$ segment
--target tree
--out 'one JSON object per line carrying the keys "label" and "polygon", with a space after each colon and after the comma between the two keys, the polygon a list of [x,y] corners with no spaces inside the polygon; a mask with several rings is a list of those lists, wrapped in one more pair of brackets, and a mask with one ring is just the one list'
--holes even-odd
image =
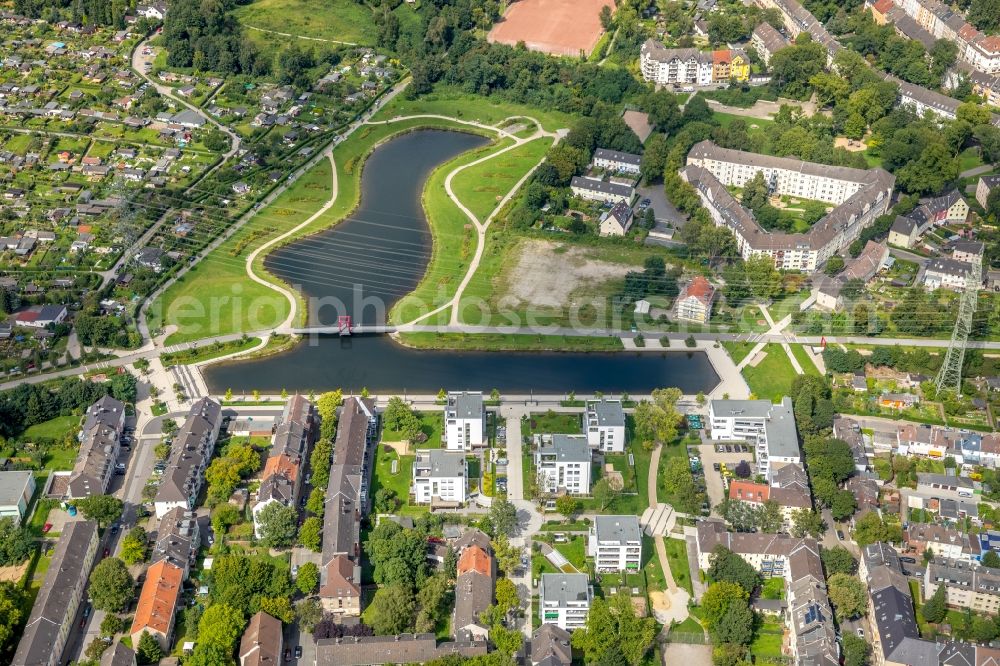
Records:
{"label": "tree", "polygon": [[982,565],[986,567],[996,568],[1000,568],[1000,555],[998,555],[996,551],[990,550],[982,557]]}
{"label": "tree", "polygon": [[726,581],[721,581],[710,584],[702,599],[703,621],[705,626],[711,630],[724,616],[730,605],[737,604],[746,605],[749,598],[748,592],[739,584]]}
{"label": "tree", "polygon": [[145,531],[140,525],[130,530],[122,540],[121,547],[121,558],[126,564],[130,566],[142,561],[145,557],[148,537]]}
{"label": "tree", "polygon": [[871,649],[870,645],[863,639],[849,632],[844,632],[842,636],[842,642],[844,657],[844,666],[868,666]]}
{"label": "tree", "polygon": [[613,482],[604,476],[596,482],[592,489],[592,494],[602,512],[606,509],[620,496],[622,489],[620,481],[616,475]]}
{"label": "tree", "polygon": [[20,564],[30,556],[34,547],[34,538],[26,527],[17,525],[12,517],[0,518],[0,566],[11,566]]}
{"label": "tree", "polygon": [[562,495],[556,499],[556,507],[558,512],[568,519],[577,513],[580,509],[581,503],[577,499],[570,495]]}
{"label": "tree", "polygon": [[198,626],[199,643],[213,646],[223,649],[228,653],[232,651],[238,638],[241,634],[245,625],[245,618],[242,612],[238,609],[225,603],[213,603],[204,612]]}
{"label": "tree", "polygon": [[813,510],[809,509],[800,509],[792,512],[792,535],[798,538],[802,538],[806,536],[811,536],[818,539],[826,529],[826,525],[821,516]]}
{"label": "tree", "polygon": [[122,560],[115,557],[111,557],[102,560],[91,573],[90,579],[89,593],[94,609],[114,612],[121,612],[127,607],[134,595],[134,581]]}
{"label": "tree", "polygon": [[242,519],[240,512],[234,505],[227,502],[218,505],[213,510],[211,516],[212,527],[215,533],[220,536],[225,535],[229,528],[240,523]]}
{"label": "tree", "polygon": [[294,619],[295,615],[294,610],[288,597],[261,597],[259,601],[258,609],[280,620],[285,624],[290,624]]}
{"label": "tree", "polygon": [[365,543],[365,550],[374,568],[373,575],[375,582],[383,586],[400,585],[410,589],[420,585],[427,576],[426,551],[426,541],[423,533],[417,530],[408,530],[391,521],[382,521],[373,529]]}
{"label": "tree", "polygon": [[100,633],[102,637],[112,637],[116,634],[125,630],[129,626],[124,619],[112,613],[106,613],[100,625]]}
{"label": "tree", "polygon": [[516,609],[520,606],[520,599],[515,584],[507,577],[497,580],[495,591],[495,596],[497,605],[501,610],[505,614]]}
{"label": "tree", "polygon": [[93,495],[76,501],[77,508],[87,519],[96,521],[100,527],[106,527],[120,518],[123,510],[123,502],[117,498],[109,495]]}
{"label": "tree", "polygon": [[429,577],[418,590],[416,600],[419,610],[416,617],[415,629],[418,633],[425,632],[433,632],[435,628],[447,615],[453,603],[454,596],[451,581],[442,571]]}
{"label": "tree", "polygon": [[301,545],[316,552],[320,552],[322,545],[322,535],[323,525],[321,519],[316,516],[310,516],[304,520],[298,532],[298,540]]}
{"label": "tree", "polygon": [[377,635],[392,635],[412,631],[414,623],[415,600],[412,592],[405,586],[397,584],[379,588],[374,597],[370,615],[372,628]]}
{"label": "tree", "polygon": [[855,576],[843,573],[836,573],[828,579],[828,592],[830,599],[841,622],[864,615],[867,607],[867,595],[865,585]]}
{"label": "tree", "polygon": [[611,8],[607,5],[603,5],[600,10],[599,17],[603,30],[610,31],[613,26],[613,18]]}
{"label": "tree", "polygon": [[321,602],[318,599],[312,598],[301,600],[295,604],[296,620],[301,629],[307,632],[312,632],[316,626],[323,618],[323,611]]}
{"label": "tree", "polygon": [[492,627],[490,631],[490,641],[496,645],[497,651],[509,659],[520,650],[523,643],[524,636],[521,632],[515,629],[507,629],[503,626],[498,624]]}
{"label": "tree", "polygon": [[496,557],[498,569],[508,575],[512,575],[515,569],[519,566],[522,553],[522,548],[512,545],[506,535],[501,534],[491,541],[494,553]]}
{"label": "tree", "polygon": [[501,534],[512,536],[517,526],[517,514],[516,509],[512,503],[504,499],[494,499],[487,515],[488,521],[492,529],[491,532],[494,536]]}
{"label": "tree", "polygon": [[258,514],[257,522],[259,527],[260,537],[260,542],[266,546],[273,548],[290,547],[294,542],[297,530],[297,514],[294,507],[286,506],[279,502],[270,502]]}
{"label": "tree", "polygon": [[137,651],[137,659],[140,664],[154,664],[159,662],[165,655],[158,641],[147,631],[143,631],[138,642]]}
{"label": "tree", "polygon": [[14,631],[25,617],[24,606],[25,602],[24,595],[20,588],[7,581],[0,581],[0,653],[4,653],[13,647]]}
{"label": "tree", "polygon": [[708,576],[714,581],[735,583],[741,587],[748,596],[760,583],[760,577],[754,568],[741,557],[721,544],[713,548]]}
{"label": "tree", "polygon": [[872,543],[883,541],[894,543],[902,542],[902,529],[898,522],[883,519],[876,512],[868,512],[855,522],[854,538],[858,545],[862,548]]}
{"label": "tree", "polygon": [[848,550],[842,546],[836,546],[832,548],[823,548],[821,552],[821,558],[825,568],[827,577],[830,577],[838,573],[853,575],[857,570],[857,562]]}
{"label": "tree", "polygon": [[972,0],[967,15],[967,20],[981,30],[988,33],[994,32],[1000,25],[1000,2],[997,0]]}
{"label": "tree", "polygon": [[678,427],[683,417],[676,409],[676,404],[682,394],[678,388],[655,389],[651,394],[652,400],[639,403],[635,410],[634,416],[637,435],[647,448],[653,448],[656,443],[668,443],[676,437]]}
{"label": "tree", "polygon": [[315,516],[322,517],[325,511],[325,489],[314,486],[307,500],[305,508]]}
{"label": "tree", "polygon": [[300,565],[296,579],[296,585],[302,594],[307,595],[311,594],[317,589],[320,578],[318,567],[314,562],[307,562]]}
{"label": "tree", "polygon": [[733,644],[746,645],[750,643],[753,637],[754,617],[753,612],[745,602],[735,603],[729,605],[723,614],[713,625],[712,632],[716,642]]}
{"label": "tree", "polygon": [[927,622],[936,624],[941,622],[947,617],[947,611],[946,590],[944,584],[938,586],[933,595],[925,603],[922,610],[924,618]]}
{"label": "tree", "polygon": [[[596,598],[591,607],[584,627],[573,632],[572,637],[572,646],[584,652],[586,664],[616,663],[636,666],[640,664],[652,645],[656,632],[655,621],[651,618],[638,618],[628,596],[624,594],[616,594],[608,599]],[[617,655],[615,659],[610,658],[609,651]]]}

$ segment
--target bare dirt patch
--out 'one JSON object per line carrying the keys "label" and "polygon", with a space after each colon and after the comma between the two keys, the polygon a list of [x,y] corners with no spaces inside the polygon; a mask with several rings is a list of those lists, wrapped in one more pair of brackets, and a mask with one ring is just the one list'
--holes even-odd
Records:
{"label": "bare dirt patch", "polygon": [[610,281],[621,279],[631,270],[637,270],[636,266],[594,259],[590,248],[574,247],[552,241],[532,240],[521,244],[512,270],[506,275],[506,295],[525,305],[545,307],[560,307],[570,304],[574,292],[593,289]]}
{"label": "bare dirt patch", "polygon": [[577,56],[582,51],[589,55],[604,32],[599,17],[602,6],[608,5],[613,11],[615,5],[613,0],[519,0],[512,3],[509,9],[488,34],[488,40],[513,46],[523,41],[528,49],[556,55]]}
{"label": "bare dirt patch", "polygon": [[867,146],[863,141],[859,140],[850,139],[846,137],[835,137],[835,148],[843,148],[850,152],[860,152],[866,150]]}

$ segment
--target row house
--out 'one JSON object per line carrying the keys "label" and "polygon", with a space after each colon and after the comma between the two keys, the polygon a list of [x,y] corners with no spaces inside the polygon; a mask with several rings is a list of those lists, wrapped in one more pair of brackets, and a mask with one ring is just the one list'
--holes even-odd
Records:
{"label": "row house", "polygon": [[93,495],[102,495],[106,493],[115,469],[120,449],[120,439],[124,430],[125,418],[125,404],[109,396],[104,396],[87,409],[83,426],[78,435],[80,446],[79,457],[70,478],[66,494],[68,498],[81,498]]}
{"label": "row house", "polygon": [[455,639],[461,641],[480,641],[489,639],[489,627],[481,618],[482,613],[488,609],[493,602],[496,578],[496,565],[489,539],[482,532],[459,540],[456,544],[457,563],[455,585],[455,605],[452,617],[452,634]]}
{"label": "row house", "polygon": [[658,85],[679,85],[697,87],[732,81],[747,82],[750,77],[750,60],[744,52],[734,49],[724,49],[708,52],[692,48],[667,48],[660,42],[650,39],[642,45],[640,52],[640,69],[644,79]]}
{"label": "row house", "polygon": [[978,561],[982,555],[981,545],[978,539],[974,535],[970,535],[953,528],[938,524],[910,523],[904,534],[907,549],[915,553],[917,558],[921,558],[929,549],[933,556],[970,561],[974,560]]}
{"label": "row house", "polygon": [[171,510],[179,506],[193,511],[204,477],[204,472],[212,456],[221,426],[221,404],[208,397],[199,400],[191,407],[183,425],[178,432],[173,443],[171,457],[154,501],[155,511],[158,520]]}
{"label": "row house", "polygon": [[769,501],[775,503],[780,508],[783,519],[782,531],[789,532],[792,526],[794,512],[801,510],[808,510],[812,508],[811,498],[807,489],[799,487],[790,487],[786,488],[744,481],[735,480],[730,482],[728,494],[730,501],[744,502],[753,506],[762,506]]}
{"label": "row house", "polygon": [[924,597],[929,598],[943,585],[946,591],[946,602],[948,606],[959,609],[970,609],[974,612],[996,615],[1000,612],[1000,569],[983,566],[977,562],[964,558],[953,558],[943,554],[929,563],[924,573]]}
{"label": "row house", "polygon": [[288,401],[273,435],[270,453],[261,476],[261,482],[258,492],[257,500],[252,509],[255,533],[260,538],[260,514],[267,505],[277,502],[287,506],[295,506],[301,493],[303,464],[316,434],[315,411],[312,403],[301,395],[295,395]]}

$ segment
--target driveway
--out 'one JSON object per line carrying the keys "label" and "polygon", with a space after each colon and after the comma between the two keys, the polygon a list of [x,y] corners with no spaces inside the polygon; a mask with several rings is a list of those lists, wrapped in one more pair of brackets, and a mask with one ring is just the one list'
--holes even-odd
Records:
{"label": "driveway", "polygon": [[725,499],[725,490],[721,473],[713,470],[714,463],[725,463],[730,467],[734,466],[741,461],[746,461],[751,464],[755,463],[752,452],[726,452],[720,453],[716,451],[716,443],[702,444],[698,447],[705,474],[706,488],[713,514],[718,515],[715,508]]}

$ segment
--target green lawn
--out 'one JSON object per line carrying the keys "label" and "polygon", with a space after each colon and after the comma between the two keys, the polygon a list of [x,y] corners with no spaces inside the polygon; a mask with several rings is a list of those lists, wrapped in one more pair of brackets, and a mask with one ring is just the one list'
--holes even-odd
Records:
{"label": "green lawn", "polygon": [[747,125],[748,133],[752,133],[762,131],[766,128],[774,124],[774,120],[767,120],[742,116],[715,111],[712,115],[714,119],[723,127],[728,127],[733,120],[738,119],[745,121]]}
{"label": "green lawn", "polygon": [[[501,140],[464,153],[434,169],[427,181],[422,194],[422,203],[433,237],[432,254],[426,270],[420,282],[412,292],[395,304],[390,313],[390,318],[393,322],[402,323],[412,321],[450,300],[466,272],[476,251],[477,235],[472,223],[462,210],[448,196],[445,186],[447,176],[457,168],[491,154],[510,144],[510,140]],[[450,310],[445,310],[435,317],[421,321],[426,324],[438,323],[445,324],[450,320]]]}
{"label": "green lawn", "polygon": [[453,178],[452,185],[456,195],[482,223],[486,220],[502,198],[508,194],[519,180],[532,168],[541,161],[552,142],[550,138],[544,137],[524,144],[492,159],[471,167],[462,171]]}
{"label": "green lawn", "polygon": [[[155,330],[166,324],[177,324],[181,329],[168,337],[167,344],[173,344],[218,335],[250,331],[273,327],[286,319],[290,310],[287,299],[272,289],[249,280],[246,275],[246,257],[258,246],[305,221],[329,200],[332,192],[332,174],[328,160],[316,164],[271,204],[261,211],[235,234],[166,291],[150,308],[150,327]],[[386,125],[367,127],[357,131],[334,149],[338,186],[337,199],[330,208],[285,243],[331,226],[345,218],[356,206],[360,197],[361,164],[375,146],[390,137],[417,127],[457,128],[453,122],[437,119],[418,119]],[[265,252],[253,264],[254,272],[267,280],[278,282],[264,268]],[[303,323],[306,317],[304,300],[300,296],[296,322]]]}
{"label": "green lawn", "polygon": [[[377,31],[372,12],[365,4],[349,0],[259,0],[250,4],[236,7],[235,14],[242,23],[259,28],[319,39],[351,42],[368,45],[376,45]],[[311,46],[306,41],[303,46]]]}
{"label": "green lawn", "polygon": [[748,342],[722,341],[721,344],[727,351],[731,357],[734,363],[739,364],[750,352],[754,348],[755,343]]}
{"label": "green lawn", "polygon": [[[427,437],[426,441],[415,446],[419,448],[438,448],[442,447],[443,420],[441,412],[415,412],[421,423],[421,430]],[[385,429],[382,433],[382,440],[389,442],[398,442],[403,440],[404,436],[402,432]]]}
{"label": "green lawn", "polygon": [[253,337],[224,343],[218,342],[182,351],[162,354],[160,358],[164,366],[193,364],[206,361],[253,348],[261,342],[261,338]]}
{"label": "green lawn", "polygon": [[586,536],[577,536],[571,537],[568,543],[552,544],[554,548],[558,551],[575,567],[582,572],[586,572]]}
{"label": "green lawn", "polygon": [[778,344],[769,344],[763,350],[768,355],[755,367],[748,365],[744,367],[743,374],[752,393],[761,399],[779,400],[789,392],[792,382],[797,375],[783,348]]}
{"label": "green lawn", "polygon": [[677,585],[686,589],[693,599],[693,586],[690,573],[689,562],[686,545],[686,540],[675,539],[671,538],[664,538],[665,547],[668,561],[673,578]]}
{"label": "green lawn", "polygon": [[433,92],[414,100],[396,99],[391,106],[381,110],[373,117],[378,120],[399,116],[422,114],[439,114],[494,125],[514,116],[527,116],[538,120],[547,132],[571,127],[576,120],[575,116],[557,111],[541,109],[525,105],[506,102],[491,98],[465,93],[456,88],[438,85]]}
{"label": "green lawn", "polygon": [[31,426],[24,431],[22,438],[27,441],[46,440],[62,441],[69,435],[73,433],[79,428],[80,420],[80,416],[70,415],[56,417],[50,420]]}
{"label": "green lawn", "polygon": [[538,434],[582,434],[582,423],[580,414],[572,413],[546,412],[542,413],[532,413],[529,417],[527,433],[531,435]]}
{"label": "green lawn", "polygon": [[43,466],[45,470],[60,471],[72,470],[78,454],[78,448],[51,448],[46,453],[43,460]]}
{"label": "green lawn", "polygon": [[783,634],[783,629],[782,625],[769,620],[764,623],[751,645],[750,649],[752,654],[757,657],[766,657],[778,658],[782,657],[781,647]]}
{"label": "green lawn", "polygon": [[[395,492],[396,496],[402,503],[399,513],[403,515],[419,515],[427,512],[429,508],[421,506],[410,506],[409,501],[409,493],[415,456],[409,455],[400,457],[392,450],[384,446],[378,446],[375,455],[375,464],[370,492],[370,496],[374,497],[380,489],[386,488]],[[392,463],[395,459],[399,461],[396,475],[392,473]]]}
{"label": "green lawn", "polygon": [[803,345],[797,344],[792,344],[791,347],[793,354],[802,368],[805,374],[819,376],[820,372],[815,363],[805,349]]}
{"label": "green lawn", "polygon": [[[647,584],[649,589],[662,591],[666,589],[666,581],[656,553],[656,550],[653,538],[644,534],[642,536],[642,569],[646,576]],[[672,568],[670,572],[676,576]]]}

